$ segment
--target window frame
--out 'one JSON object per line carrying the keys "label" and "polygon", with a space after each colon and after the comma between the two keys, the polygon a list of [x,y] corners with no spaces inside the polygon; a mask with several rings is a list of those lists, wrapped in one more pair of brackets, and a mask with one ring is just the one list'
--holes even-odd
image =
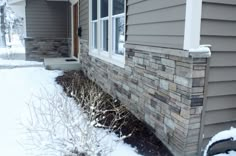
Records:
{"label": "window frame", "polygon": [[[91,15],[88,15],[92,17],[90,18],[89,16],[89,29],[91,36],[92,39],[89,45],[91,45],[91,46],[90,50],[94,52],[98,52],[98,39],[99,41],[98,35],[99,31],[98,33],[98,20],[99,22],[98,18],[99,14],[98,13],[98,9],[97,12],[97,16],[96,14],[97,18],[95,20],[91,19],[93,18],[92,15],[93,17],[92,8],[92,1],[94,0],[90,0],[91,2],[91,13],[88,13]],[[96,39],[96,48],[94,48],[94,35],[95,37],[94,30],[94,26],[95,22],[96,24],[97,29],[96,34],[97,32],[96,36],[97,34]],[[98,2],[97,0],[97,4],[98,6]],[[90,28],[91,25],[91,30]],[[90,35],[89,36],[90,38]]]}
{"label": "window frame", "polygon": [[100,41],[101,46],[100,44],[101,48],[100,46],[102,52],[104,52],[108,53],[109,51],[109,48],[108,49],[107,51],[105,51],[103,46],[104,44],[104,38],[102,37],[104,37],[103,33],[105,32],[103,32],[104,28],[103,30],[104,21],[106,21],[107,19],[108,23],[108,43],[107,43],[109,47],[109,45],[109,17],[105,17],[100,19],[101,28],[100,32],[101,30],[101,37],[100,35],[101,43]]}
{"label": "window frame", "polygon": [[97,31],[97,35],[96,33],[97,37],[95,38],[97,38],[96,42],[96,46],[97,48],[94,48],[94,35],[95,37],[94,30],[94,26],[95,22],[98,29],[98,21],[98,20],[93,20],[92,22],[91,20],[92,26],[92,32],[91,30],[92,36],[92,44],[91,42],[93,51],[96,51],[94,50],[98,49],[98,30]]}
{"label": "window frame", "polygon": [[[120,60],[123,59],[123,55],[125,55],[125,47],[124,50],[124,54],[122,55],[116,54],[114,50],[113,52],[115,44],[115,39],[113,39],[117,36],[113,35],[112,36],[112,56],[115,57],[115,58]],[[122,17],[124,17],[124,22],[125,20],[125,13],[121,13],[121,14],[112,15],[112,23],[113,21],[114,23],[113,18],[116,19]],[[124,23],[124,38],[125,36],[125,27],[126,27]],[[114,30],[112,30],[112,34],[114,31]],[[112,28],[113,29],[113,25]]]}
{"label": "window frame", "polygon": [[[113,17],[117,18],[120,17],[124,17],[124,38],[126,35],[126,0],[124,0],[124,13],[113,15],[113,0],[108,0],[108,16],[106,17],[101,18],[101,1],[99,0],[97,0],[97,49],[94,49],[92,43],[93,45],[93,33],[92,28],[93,24],[92,17],[92,0],[89,0],[89,55],[96,57],[107,62],[118,66],[124,68],[125,64],[125,46],[124,49],[124,54],[122,55],[116,54],[113,50],[113,44],[114,46],[113,39]],[[103,48],[103,26],[102,28],[103,22],[104,20],[108,20],[108,51],[104,51]],[[125,44],[125,39],[124,42]]]}

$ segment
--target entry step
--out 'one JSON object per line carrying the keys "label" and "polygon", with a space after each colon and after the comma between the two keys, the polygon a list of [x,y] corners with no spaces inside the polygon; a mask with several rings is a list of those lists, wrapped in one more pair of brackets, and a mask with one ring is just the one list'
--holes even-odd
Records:
{"label": "entry step", "polygon": [[63,58],[45,58],[44,61],[44,65],[46,69],[51,70],[61,70],[65,71],[76,70],[80,70],[81,68],[81,66],[78,59],[70,57],[67,57]]}

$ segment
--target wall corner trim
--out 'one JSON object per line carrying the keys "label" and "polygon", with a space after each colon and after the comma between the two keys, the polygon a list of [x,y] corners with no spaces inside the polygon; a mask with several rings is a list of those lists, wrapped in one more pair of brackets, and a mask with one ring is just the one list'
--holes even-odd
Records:
{"label": "wall corner trim", "polygon": [[198,48],[200,45],[200,37],[201,25],[202,7],[202,0],[187,0],[186,3],[185,23],[184,43],[183,49],[186,50]]}

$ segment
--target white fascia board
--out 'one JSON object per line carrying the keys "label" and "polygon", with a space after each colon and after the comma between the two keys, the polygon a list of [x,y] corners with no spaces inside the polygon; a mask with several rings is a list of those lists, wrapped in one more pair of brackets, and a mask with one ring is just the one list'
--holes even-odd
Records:
{"label": "white fascia board", "polygon": [[186,7],[185,24],[184,42],[184,44],[183,49],[186,50],[195,49],[200,47],[200,37],[201,25],[202,7],[202,0],[186,0]]}

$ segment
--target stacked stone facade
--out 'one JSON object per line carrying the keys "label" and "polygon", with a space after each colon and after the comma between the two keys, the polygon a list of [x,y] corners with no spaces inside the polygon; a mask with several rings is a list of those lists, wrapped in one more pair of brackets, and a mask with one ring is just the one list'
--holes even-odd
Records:
{"label": "stacked stone facade", "polygon": [[63,38],[25,38],[26,56],[26,60],[37,61],[43,61],[44,58],[66,57],[68,57],[70,54],[71,39]]}
{"label": "stacked stone facade", "polygon": [[[207,59],[203,58],[194,58],[185,55],[181,56],[178,50],[158,48],[157,47],[156,52],[145,51],[131,48],[126,48],[125,65],[124,69],[89,55],[88,42],[81,40],[81,46],[80,61],[83,69],[89,78],[95,82],[114,97],[118,98],[136,117],[148,124],[150,128],[163,143],[176,155],[197,155],[198,145],[200,134],[201,116],[203,108],[203,98],[204,90],[206,65]],[[178,56],[173,55],[176,53]]]}

